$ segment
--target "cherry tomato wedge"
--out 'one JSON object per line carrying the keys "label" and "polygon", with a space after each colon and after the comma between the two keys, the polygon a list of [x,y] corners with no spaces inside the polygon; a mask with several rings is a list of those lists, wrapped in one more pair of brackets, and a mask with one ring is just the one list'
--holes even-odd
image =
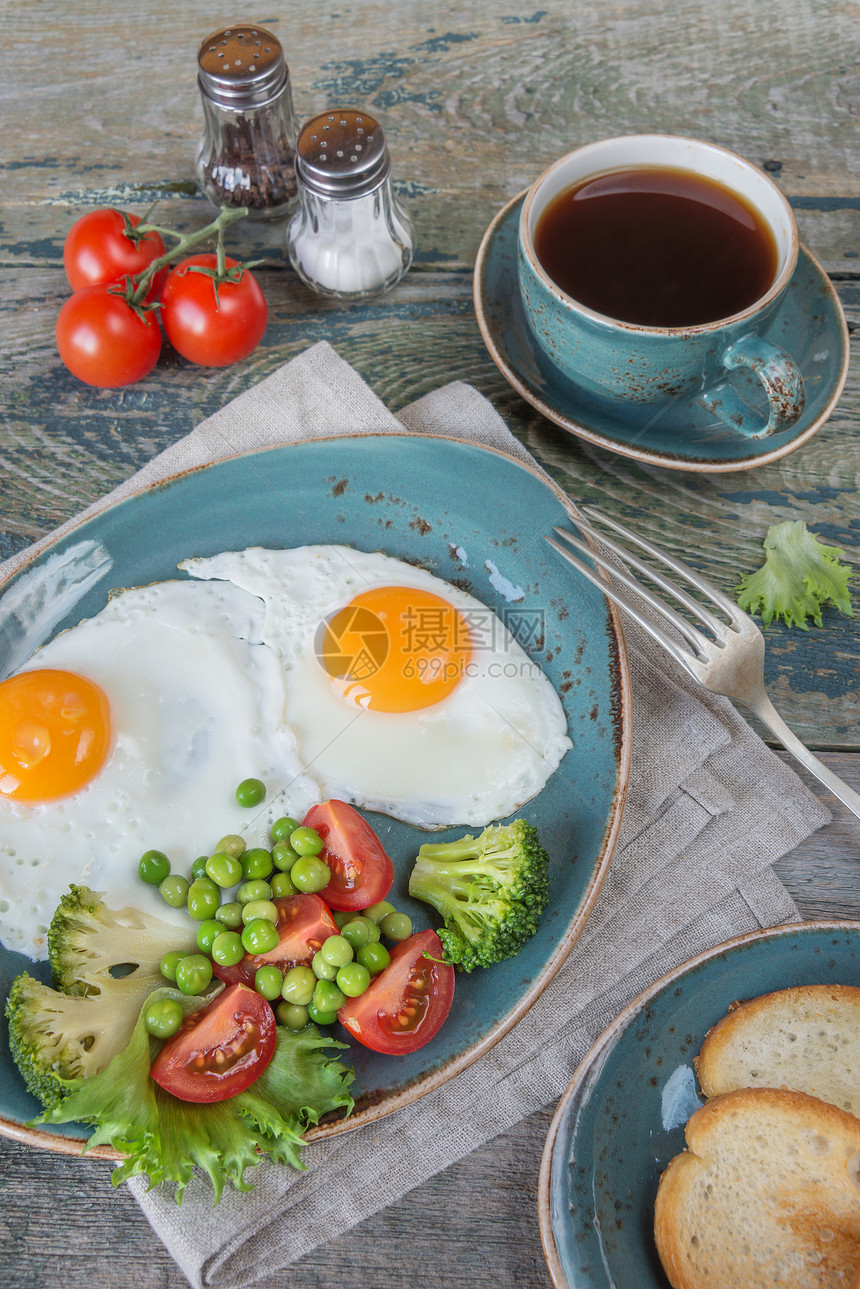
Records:
{"label": "cherry tomato wedge", "polygon": [[[164,241],[156,231],[146,233],[136,242],[126,235],[124,213],[112,207],[90,211],[75,222],[65,240],[63,254],[65,271],[72,289],[76,291],[90,285],[119,282],[123,277],[139,275],[155,260],[165,254]],[[147,294],[147,300],[157,299],[168,275],[168,269],[164,268],[157,273]],[[141,222],[138,216],[129,214],[128,219],[134,228]]]}
{"label": "cherry tomato wedge", "polygon": [[435,1036],[447,1017],[454,994],[454,968],[440,961],[443,951],[437,935],[431,929],[413,935],[396,946],[391,952],[391,962],[362,995],[351,999],[339,1010],[338,1017],[347,1030],[363,1045],[377,1052],[394,1055],[405,1054],[419,1049]]}
{"label": "cherry tomato wedge", "polygon": [[276,1022],[270,1005],[261,995],[241,984],[234,984],[227,988],[205,1007],[187,1016],[178,1032],[164,1044],[151,1066],[151,1077],[161,1088],[183,1101],[205,1103],[221,1101],[240,1093],[259,1077],[271,1061],[276,1045]]}
{"label": "cherry tomato wedge", "polygon": [[[188,360],[199,365],[219,367],[235,363],[250,354],[262,338],[267,325],[268,309],[261,290],[250,269],[241,269],[236,279],[216,283],[209,271],[217,267],[217,257],[214,252],[191,255],[172,269],[163,290],[161,318],[168,337],[176,350]],[[226,256],[226,267],[235,268],[238,262]]]}
{"label": "cherry tomato wedge", "polygon": [[88,385],[104,388],[115,388],[135,383],[147,375],[156,364],[161,350],[161,330],[153,312],[139,313],[126,302],[119,287],[108,284],[96,284],[77,291],[64,302],[56,321],[56,342],[61,359],[70,372]]}
{"label": "cherry tomato wedge", "polygon": [[319,896],[314,894],[300,894],[274,900],[278,913],[276,925],[279,933],[279,944],[267,953],[253,955],[247,952],[237,964],[229,966],[214,964],[214,975],[228,983],[240,982],[253,988],[256,970],[261,966],[272,964],[284,971],[295,965],[309,963],[326,938],[337,932],[337,926],[327,906]]}
{"label": "cherry tomato wedge", "polygon": [[391,860],[373,829],[359,813],[345,802],[335,799],[311,807],[302,825],[315,829],[324,840],[324,848],[319,857],[330,867],[332,876],[324,891],[325,902],[337,911],[353,911],[367,908],[386,897],[394,880],[394,868]]}

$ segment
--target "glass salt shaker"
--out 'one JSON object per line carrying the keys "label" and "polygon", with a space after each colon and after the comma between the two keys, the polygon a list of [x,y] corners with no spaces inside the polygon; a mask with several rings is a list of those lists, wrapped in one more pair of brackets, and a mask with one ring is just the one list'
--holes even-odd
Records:
{"label": "glass salt shaker", "polygon": [[287,229],[287,247],[291,265],[306,284],[323,295],[353,299],[367,298],[391,288],[410,267],[415,239],[412,224],[392,193],[389,150],[380,123],[367,113],[349,109],[323,112],[310,120],[301,128],[296,145],[296,170],[299,204]]}
{"label": "glass salt shaker", "polygon": [[275,220],[289,213],[295,200],[295,141],[297,125],[293,106],[289,73],[280,41],[270,32],[253,24],[239,24],[214,32],[201,43],[198,53],[198,81],[204,112],[204,132],[197,154],[196,173],[203,192],[216,207],[246,207],[250,218]]}

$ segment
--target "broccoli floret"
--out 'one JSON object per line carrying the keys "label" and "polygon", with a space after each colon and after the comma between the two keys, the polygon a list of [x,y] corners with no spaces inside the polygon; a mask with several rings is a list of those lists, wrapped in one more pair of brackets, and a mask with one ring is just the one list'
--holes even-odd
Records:
{"label": "broccoli floret", "polygon": [[168,950],[184,948],[195,951],[195,933],[193,928],[180,928],[132,907],[116,911],[105,906],[102,895],[84,886],[72,886],[62,898],[52,918],[47,937],[48,954],[53,986],[64,993],[86,995],[105,993],[121,998],[137,994],[141,999],[164,982],[159,971],[161,959]]}
{"label": "broccoli floret", "polygon": [[100,895],[84,887],[72,886],[57,908],[48,933],[48,950],[54,989],[25,973],[14,980],[6,1004],[11,1052],[30,1092],[50,1108],[66,1094],[65,1080],[88,1078],[104,1069],[128,1044],[144,1000],[165,983],[160,971],[160,960],[169,949],[195,949],[195,929],[184,930],[130,908],[117,912],[106,908]]}
{"label": "broccoli floret", "polygon": [[540,918],[549,901],[549,858],[534,826],[522,818],[509,825],[489,825],[477,838],[469,835],[453,842],[421,845],[409,882],[409,894],[434,906],[445,921],[438,933],[447,961],[470,973],[475,967],[487,967],[517,954],[538,928]]}

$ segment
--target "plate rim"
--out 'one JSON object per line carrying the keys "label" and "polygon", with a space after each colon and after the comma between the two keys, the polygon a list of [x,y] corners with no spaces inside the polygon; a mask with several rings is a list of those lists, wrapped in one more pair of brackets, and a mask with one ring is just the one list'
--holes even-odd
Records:
{"label": "plate rim", "polygon": [[483,286],[490,245],[495,234],[517,204],[521,203],[529,190],[525,189],[505,204],[497,213],[482,236],[476,256],[473,279],[473,303],[480,332],[490,357],[507,381],[522,398],[549,421],[573,436],[606,450],[645,464],[694,473],[734,473],[770,464],[802,446],[818,432],[829,419],[840,399],[848,376],[850,351],[847,321],[835,287],[818,260],[802,243],[798,250],[807,257],[816,272],[835,312],[840,336],[841,362],[839,374],[826,405],[816,420],[799,435],[771,451],[754,457],[715,461],[702,458],[678,458],[661,452],[638,448],[576,423],[558,411],[527,385],[510,365],[499,347],[485,311]]}
{"label": "plate rim", "polygon": [[[417,1102],[461,1073],[487,1052],[517,1024],[558,973],[582,933],[603,886],[617,843],[627,794],[632,754],[632,687],[628,655],[620,612],[607,598],[606,605],[616,656],[617,705],[616,710],[617,779],[602,846],[576,919],[534,983],[507,1018],[482,1039],[443,1067],[402,1088],[394,1097],[363,1107],[356,1115],[309,1127],[302,1136],[306,1142],[326,1139],[375,1122]],[[37,542],[28,557],[18,562],[0,580],[0,595],[39,559],[86,524],[167,486],[214,467],[284,449],[362,440],[384,442],[399,439],[428,440],[489,453],[526,472],[555,495],[565,512],[574,519],[570,497],[536,462],[528,461],[494,445],[450,435],[404,429],[396,431],[373,430],[343,435],[327,434],[261,445],[254,448],[213,458],[148,482],[111,500],[109,495]],[[106,1145],[87,1150],[88,1137],[62,1136],[0,1115],[0,1136],[61,1154],[121,1161],[125,1156]]]}
{"label": "plate rim", "polygon": [[606,1027],[590,1047],[577,1066],[554,1111],[543,1149],[538,1181],[538,1216],[540,1237],[546,1263],[554,1289],[578,1289],[565,1276],[552,1224],[551,1187],[553,1156],[563,1119],[574,1095],[602,1054],[663,989],[712,959],[734,952],[753,942],[818,931],[860,931],[860,919],[812,919],[783,923],[742,933],[703,950],[663,974],[633,998],[627,1005]]}

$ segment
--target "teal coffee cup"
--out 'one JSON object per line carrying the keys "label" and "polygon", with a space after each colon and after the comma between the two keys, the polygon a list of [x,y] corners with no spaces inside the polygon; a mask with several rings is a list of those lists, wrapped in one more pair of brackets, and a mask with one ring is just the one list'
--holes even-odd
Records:
{"label": "teal coffee cup", "polygon": [[615,404],[660,405],[682,398],[696,399],[736,434],[758,439],[790,428],[804,412],[804,380],[793,358],[765,335],[781,303],[798,261],[798,236],[793,214],[782,192],[762,170],[724,148],[679,136],[635,135],[591,143],[556,161],[538,178],[523,200],[518,231],[518,281],[528,325],[551,365],[589,395]]}

